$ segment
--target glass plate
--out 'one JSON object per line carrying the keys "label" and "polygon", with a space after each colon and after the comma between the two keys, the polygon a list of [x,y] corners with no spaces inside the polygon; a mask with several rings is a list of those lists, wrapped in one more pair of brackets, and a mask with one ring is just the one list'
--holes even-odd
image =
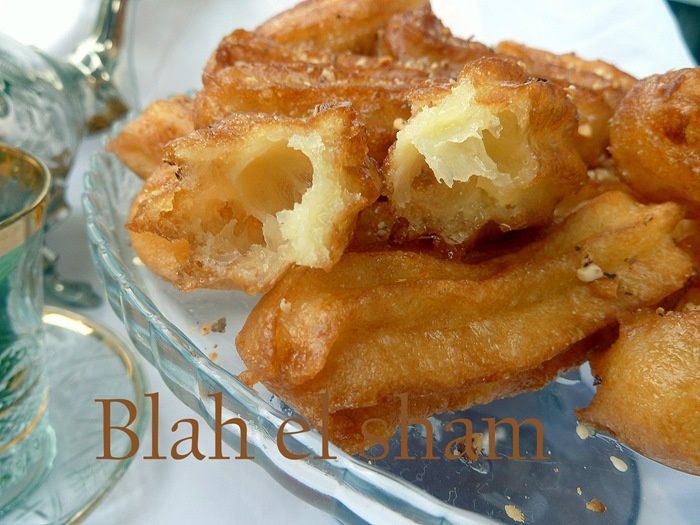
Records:
{"label": "glass plate", "polygon": [[[483,417],[539,418],[543,425],[547,461],[525,460],[396,460],[368,461],[331,447],[335,460],[312,459],[323,451],[321,436],[315,431],[286,436],[285,443],[295,453],[310,453],[304,460],[285,459],[276,445],[277,428],[293,412],[267,391],[250,389],[235,376],[244,369],[232,342],[257,298],[233,291],[211,291],[179,292],[150,273],[135,256],[124,228],[129,207],[142,182],[109,153],[98,152],[85,179],[84,204],[92,253],[113,309],[123,321],[137,350],[156,367],[174,393],[211,423],[214,419],[213,393],[223,393],[224,418],[239,417],[246,421],[248,453],[288,490],[345,522],[397,523],[401,522],[478,524],[500,522],[513,523],[513,505],[523,513],[525,523],[630,523],[656,523],[661,515],[666,523],[695,525],[700,512],[700,479],[659,465],[601,435],[582,440],[577,435],[573,409],[587,404],[593,392],[588,367],[553,382],[546,389],[462,411],[431,418],[433,446],[439,459],[446,444],[464,431],[444,432],[445,422],[459,417],[472,419],[476,433],[484,429]],[[407,430],[410,455],[425,456],[427,429],[420,425]],[[499,456],[511,454],[512,434],[507,427],[499,427],[494,445]],[[522,427],[520,449],[524,456],[535,454],[536,434],[531,426]],[[224,316],[227,320],[226,333],[203,335],[201,327]],[[238,426],[225,427],[224,440],[236,450],[241,450]],[[604,514],[587,510],[585,504],[596,498],[608,507]],[[609,457],[620,457],[628,466],[626,473],[616,469]],[[399,441],[395,435],[388,458],[398,457]]]}

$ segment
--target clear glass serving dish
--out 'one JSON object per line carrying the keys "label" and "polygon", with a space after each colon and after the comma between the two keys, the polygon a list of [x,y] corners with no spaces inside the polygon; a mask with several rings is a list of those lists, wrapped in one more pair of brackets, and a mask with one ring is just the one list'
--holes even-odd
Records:
{"label": "clear glass serving dish", "polygon": [[[587,367],[554,381],[545,389],[460,412],[431,418],[434,447],[439,460],[370,460],[350,456],[331,446],[335,460],[312,459],[322,453],[322,437],[315,431],[286,436],[285,442],[291,451],[310,454],[306,459],[292,460],[281,455],[276,443],[277,428],[293,412],[267,391],[250,389],[236,377],[244,368],[234,348],[234,338],[257,299],[235,291],[179,292],[150,273],[135,256],[124,227],[131,200],[143,183],[108,152],[97,152],[85,180],[84,206],[93,256],[106,288],[109,303],[123,321],[136,348],[158,371],[174,393],[211,423],[215,418],[213,393],[223,394],[224,418],[239,417],[246,422],[248,454],[287,489],[346,523],[512,523],[522,517],[525,523],[606,523],[610,524],[657,523],[660,515],[665,523],[696,525],[700,512],[700,479],[659,465],[601,435],[582,440],[577,434],[573,408],[585,406],[594,392]],[[464,430],[445,432],[444,423],[458,417],[472,419],[476,433],[484,429],[483,417],[539,418],[543,425],[545,450],[550,460],[446,460],[441,451]],[[425,456],[426,429],[418,425],[407,432],[410,455]],[[519,448],[524,456],[535,455],[537,434],[530,425],[522,428]],[[497,455],[512,455],[512,433],[499,426],[495,444]],[[240,450],[240,435],[236,425],[225,427],[223,439],[236,450]],[[203,325],[226,317],[227,332],[204,334]],[[607,506],[604,513],[589,511],[585,505],[595,498]],[[399,441],[395,435],[388,458],[399,456]],[[615,467],[610,456],[620,458],[628,468],[624,473]]]}

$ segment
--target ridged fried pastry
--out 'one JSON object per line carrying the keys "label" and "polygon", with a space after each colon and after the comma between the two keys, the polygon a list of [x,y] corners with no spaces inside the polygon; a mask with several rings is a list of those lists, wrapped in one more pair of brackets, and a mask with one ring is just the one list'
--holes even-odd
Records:
{"label": "ridged fried pastry", "polygon": [[379,189],[377,173],[367,154],[366,137],[351,108],[334,106],[309,119],[294,119],[255,114],[241,114],[172,142],[166,148],[164,163],[148,181],[134,203],[129,224],[135,251],[152,270],[182,289],[207,288],[239,288],[251,293],[266,291],[292,264],[328,269],[339,259],[349,240],[357,213],[377,198]]}
{"label": "ridged fried pastry", "polygon": [[661,313],[651,312],[638,314],[621,324],[619,340],[608,350],[594,357],[591,362],[593,372],[599,380],[596,394],[588,407],[577,412],[583,421],[613,434],[615,438],[647,456],[667,465],[700,476],[700,310]]}
{"label": "ridged fried pastry", "polygon": [[389,20],[383,31],[382,50],[403,63],[411,67],[425,70],[433,76],[457,77],[467,63],[481,57],[493,54],[493,50],[481,43],[453,36],[447,27],[436,17],[429,4],[420,9],[395,15]]}
{"label": "ridged fried pastry", "polygon": [[504,41],[496,46],[496,52],[515,57],[522,62],[530,74],[552,81],[565,89],[577,108],[579,116],[579,125],[577,141],[582,156],[589,167],[598,167],[607,156],[607,147],[609,143],[609,129],[608,122],[621,99],[636,84],[636,78],[601,60],[586,60],[572,53],[558,55],[547,51],[536,49],[510,41]]}
{"label": "ridged fried pastry", "polygon": [[641,206],[624,193],[611,193],[590,201],[541,241],[497,260],[471,265],[434,259],[427,254],[395,252],[346,253],[330,272],[299,268],[291,269],[254,309],[236,340],[239,353],[252,374],[311,421],[319,421],[323,396],[327,395],[331,418],[338,411],[384,404],[403,392],[413,396],[445,395],[498,375],[532,369],[566,351],[570,346],[615,322],[622,315],[643,306],[653,305],[685,284],[692,272],[692,260],[675,245],[670,234],[683,213],[677,205]]}
{"label": "ridged fried pastry", "polygon": [[162,161],[163,149],[168,142],[174,139],[185,135],[194,130],[194,113],[193,100],[186,96],[176,96],[169,99],[155,101],[146,108],[143,113],[130,122],[120,131],[118,135],[107,144],[106,149],[116,154],[126,166],[143,179],[148,178],[158,167]]}
{"label": "ridged fried pastry", "polygon": [[670,72],[663,75],[653,75],[639,82],[627,95],[620,104],[611,122],[611,150],[622,180],[645,198],[655,201],[674,200],[686,203],[696,214],[700,213],[700,68],[689,68]]}
{"label": "ridged fried pastry", "polygon": [[268,20],[256,29],[257,33],[274,39],[282,44],[302,45],[336,51],[350,51],[363,54],[371,54],[376,47],[378,31],[393,14],[419,8],[428,3],[428,0],[306,0]]}
{"label": "ridged fried pastry", "polygon": [[470,244],[485,226],[493,222],[506,232],[548,222],[558,201],[586,181],[585,167],[574,143],[577,125],[575,109],[561,89],[529,77],[513,60],[499,58],[482,58],[467,65],[455,84],[431,87],[416,91],[412,96],[412,116],[400,131],[383,168],[389,197],[398,215],[408,220],[411,238],[435,233],[451,244]]}
{"label": "ridged fried pastry", "polygon": [[409,118],[410,107],[406,97],[408,90],[422,81],[422,77],[409,76],[403,79],[387,80],[371,71],[361,72],[341,67],[299,64],[294,65],[274,63],[263,65],[253,65],[243,63],[220,70],[216,75],[210,75],[196,98],[196,123],[198,128],[210,125],[234,113],[247,112],[261,112],[292,117],[303,117],[311,114],[323,105],[350,103],[365,125],[371,155],[379,164],[383,161],[396,135],[395,120]]}
{"label": "ridged fried pastry", "polygon": [[503,41],[496,46],[496,52],[515,57],[523,62],[530,73],[546,79],[552,80],[587,88],[602,94],[606,102],[613,108],[617,107],[623,96],[636,84],[637,79],[609,63],[601,60],[590,60],[582,58],[573,53],[558,54],[543,50],[533,48],[511,41]]}

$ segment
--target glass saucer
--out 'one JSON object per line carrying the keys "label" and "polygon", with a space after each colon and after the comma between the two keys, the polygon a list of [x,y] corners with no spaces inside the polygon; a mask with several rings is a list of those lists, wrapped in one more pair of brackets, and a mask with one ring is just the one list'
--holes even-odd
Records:
{"label": "glass saucer", "polygon": [[[134,353],[124,341],[104,326],[73,312],[53,307],[45,307],[43,317],[46,334],[46,363],[49,388],[48,412],[50,423],[55,433],[56,454],[52,465],[35,484],[35,488],[15,502],[0,518],[3,525],[74,524],[82,520],[112,488],[126,470],[130,460],[99,460],[95,458],[103,454],[103,423],[102,404],[95,399],[126,399],[133,402],[137,409],[135,421],[129,426],[140,438],[143,434],[148,413],[144,403],[144,381],[142,372]],[[111,435],[111,454],[116,457],[124,456],[130,449],[130,439],[124,432],[114,431]],[[127,409],[121,403],[112,403],[111,408],[111,421],[114,426],[127,424],[129,417]]]}

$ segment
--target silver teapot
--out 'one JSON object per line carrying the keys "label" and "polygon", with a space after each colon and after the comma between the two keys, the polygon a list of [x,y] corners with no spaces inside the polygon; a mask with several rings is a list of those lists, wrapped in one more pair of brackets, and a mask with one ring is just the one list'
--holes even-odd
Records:
{"label": "silver teapot", "polygon": [[[66,181],[77,148],[83,136],[106,127],[135,104],[136,90],[130,62],[123,52],[127,46],[127,0],[102,0],[96,23],[91,34],[65,58],[58,59],[33,47],[21,44],[7,36],[0,34],[0,141],[22,149],[41,159],[51,171],[53,182],[48,202],[48,226],[64,217],[69,210],[63,195]],[[55,273],[56,256],[47,251],[45,255],[46,292],[62,303],[77,306],[90,306],[99,303],[99,299],[86,284],[61,281]]]}

